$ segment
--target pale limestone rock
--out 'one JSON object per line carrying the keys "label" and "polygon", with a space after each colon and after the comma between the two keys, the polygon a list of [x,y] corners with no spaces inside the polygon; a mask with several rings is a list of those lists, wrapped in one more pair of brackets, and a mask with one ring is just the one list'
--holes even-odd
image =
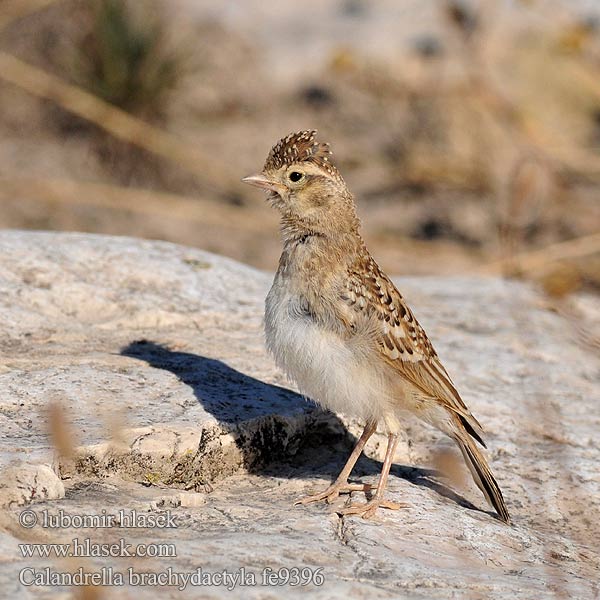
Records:
{"label": "pale limestone rock", "polygon": [[0,506],[9,507],[22,506],[34,502],[64,498],[65,492],[63,482],[52,469],[51,465],[43,464],[21,464],[2,469],[2,476],[0,482]]}
{"label": "pale limestone rock", "polygon": [[[598,300],[582,294],[574,299],[583,319],[576,324],[549,309],[544,299],[526,284],[479,278],[412,278],[398,281],[466,401],[486,429],[491,464],[506,497],[515,525],[507,527],[488,514],[483,498],[469,481],[454,485],[432,473],[436,454],[451,446],[439,433],[409,418],[390,478],[389,497],[407,504],[400,512],[382,512],[374,522],[336,517],[335,506],[291,507],[294,498],[325,486],[338,472],[350,448],[342,421],[355,433],[361,425],[346,417],[326,416],[294,392],[265,352],[262,337],[262,304],[272,276],[205,252],[165,243],[78,234],[4,232],[0,234],[0,459],[5,510],[0,519],[0,584],[6,597],[36,597],[39,590],[18,584],[18,573],[23,567],[67,569],[62,561],[19,557],[18,542],[66,542],[86,536],[95,542],[175,543],[177,557],[85,559],[86,568],[147,571],[236,571],[243,568],[261,578],[264,568],[322,568],[325,584],[296,587],[190,588],[184,597],[271,598],[305,596],[317,598],[510,598],[597,597],[599,568],[600,460],[598,397],[598,361],[589,342],[598,323]],[[134,510],[146,514],[172,513],[176,529],[20,529],[17,520],[21,500],[36,500],[29,508],[41,513],[95,514]],[[65,408],[74,456],[57,464],[48,432],[48,404],[60,402]],[[382,437],[374,439],[352,477],[373,483],[380,467]],[[156,587],[110,587],[110,598],[156,598]],[[179,598],[183,594],[173,587],[160,590],[160,598]],[[66,597],[67,587],[46,588],[47,597]],[[33,494],[31,482],[47,482]]]}
{"label": "pale limestone rock", "polygon": [[198,493],[190,493],[182,492],[179,496],[180,506],[186,508],[196,508],[204,505],[207,501],[206,495]]}

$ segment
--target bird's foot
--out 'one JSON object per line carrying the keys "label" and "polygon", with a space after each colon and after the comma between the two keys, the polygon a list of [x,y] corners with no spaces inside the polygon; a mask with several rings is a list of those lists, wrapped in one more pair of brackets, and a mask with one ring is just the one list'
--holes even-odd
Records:
{"label": "bird's foot", "polygon": [[332,503],[338,498],[341,493],[349,493],[355,491],[360,491],[367,492],[371,490],[373,486],[370,484],[356,484],[342,483],[335,482],[322,492],[317,494],[307,496],[299,499],[294,502],[294,505],[303,504],[307,504],[319,501],[324,500],[328,503]]}
{"label": "bird's foot", "polygon": [[376,497],[365,503],[350,504],[350,505],[336,511],[339,515],[344,516],[356,515],[361,517],[364,519],[369,519],[374,516],[378,508],[386,508],[392,510],[398,510],[407,507],[408,504],[398,503]]}

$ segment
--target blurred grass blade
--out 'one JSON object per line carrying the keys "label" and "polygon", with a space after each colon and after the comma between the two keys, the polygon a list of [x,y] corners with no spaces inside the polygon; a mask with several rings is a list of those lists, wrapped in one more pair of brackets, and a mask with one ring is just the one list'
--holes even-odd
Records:
{"label": "blurred grass blade", "polygon": [[135,117],[86,91],[77,86],[69,84],[59,78],[29,64],[4,51],[0,51],[0,78],[13,84],[37,96],[51,100],[63,108],[93,123],[118,138],[177,163],[199,176],[200,183],[208,189],[220,195],[227,195],[231,182],[237,182],[239,178],[238,173],[232,173],[225,165],[172,135]]}

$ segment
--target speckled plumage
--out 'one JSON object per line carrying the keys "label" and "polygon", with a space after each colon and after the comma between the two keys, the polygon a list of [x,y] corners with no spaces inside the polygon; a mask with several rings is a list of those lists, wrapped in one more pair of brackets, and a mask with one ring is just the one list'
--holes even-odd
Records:
{"label": "speckled plumage", "polygon": [[323,169],[330,175],[337,178],[342,178],[338,170],[331,162],[330,157],[332,154],[327,143],[322,143],[315,141],[317,130],[309,130],[292,133],[279,141],[270,151],[264,166],[264,171],[274,171],[293,164],[297,162],[311,162],[319,166]]}
{"label": "speckled plumage", "polygon": [[460,396],[425,332],[395,286],[370,255],[359,233],[360,226],[352,196],[338,170],[331,162],[329,146],[315,141],[316,132],[311,130],[288,135],[274,146],[269,154],[262,173],[244,180],[269,191],[271,203],[281,212],[283,248],[278,270],[266,301],[265,326],[267,345],[278,363],[306,395],[330,409],[359,417],[367,423],[364,433],[340,476],[325,492],[303,499],[303,503],[322,499],[333,500],[340,492],[357,489],[347,484],[347,478],[366,441],[378,423],[386,430],[389,440],[384,466],[374,499],[362,505],[353,505],[340,511],[344,514],[373,515],[378,506],[393,507],[382,498],[404,413],[410,412],[444,432],[456,441],[477,484],[503,520],[509,522],[509,516],[500,490],[475,440],[483,444],[483,430]]}
{"label": "speckled plumage", "polygon": [[415,317],[396,287],[382,271],[372,257],[365,251],[364,258],[348,271],[347,294],[342,295],[342,299],[348,302],[358,314],[373,312],[380,323],[378,335],[378,343],[381,354],[398,371],[400,376],[409,381],[424,394],[435,398],[447,408],[457,414],[462,420],[467,422],[477,440],[484,445],[482,427],[465,405],[424,330]]}

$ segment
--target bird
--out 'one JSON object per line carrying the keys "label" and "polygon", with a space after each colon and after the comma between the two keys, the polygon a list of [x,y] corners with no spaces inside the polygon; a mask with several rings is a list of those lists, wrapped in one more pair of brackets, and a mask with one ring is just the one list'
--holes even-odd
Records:
{"label": "bird", "polygon": [[[381,508],[398,509],[405,505],[385,499],[386,485],[406,414],[411,413],[450,437],[458,446],[476,484],[502,521],[510,524],[510,516],[500,488],[479,446],[485,447],[482,427],[463,401],[428,337],[392,280],[384,273],[368,250],[361,234],[354,198],[333,161],[329,143],[316,141],[317,130],[304,130],[284,136],[271,149],[261,172],[242,178],[243,182],[264,190],[268,201],[280,214],[280,227],[283,249],[271,288],[266,297],[264,322],[266,345],[278,365],[305,395],[326,409],[358,418],[366,425],[347,462],[334,482],[323,491],[297,500],[295,504],[307,504],[318,501],[334,502],[341,494],[364,490],[367,501],[349,504],[336,512],[342,515],[357,515],[369,520]],[[367,442],[378,427],[387,435],[387,446],[381,473],[373,494],[371,485],[349,483],[348,479]]]}

